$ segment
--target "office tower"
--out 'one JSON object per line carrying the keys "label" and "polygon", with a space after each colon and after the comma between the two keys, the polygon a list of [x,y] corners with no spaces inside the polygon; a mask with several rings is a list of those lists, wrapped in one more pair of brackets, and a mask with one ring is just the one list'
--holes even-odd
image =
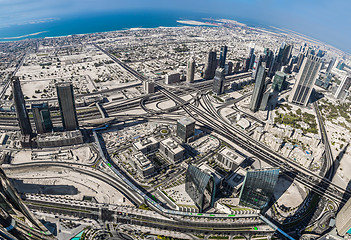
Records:
{"label": "office tower", "polygon": [[204,75],[204,79],[209,80],[214,78],[217,65],[217,55],[216,51],[212,50],[211,49],[208,55],[208,58],[205,66]]}
{"label": "office tower", "polygon": [[213,82],[213,93],[217,95],[221,95],[224,91],[225,77],[224,70],[225,72],[224,68],[217,68],[215,76]]}
{"label": "office tower", "polygon": [[290,60],[293,47],[292,45],[288,44],[286,44],[284,48],[283,54],[282,56],[281,65],[283,66],[289,63]]}
{"label": "office tower", "polygon": [[340,60],[337,65],[336,68],[340,70],[343,70],[345,66],[345,63],[341,60]]}
{"label": "office tower", "polygon": [[227,67],[228,65],[228,75],[234,74],[233,73],[233,69],[234,65],[233,62],[230,61],[230,63],[229,61]]}
{"label": "office tower", "polygon": [[243,185],[240,194],[239,199],[239,204],[243,206],[247,206],[252,208],[261,210],[267,206],[273,194],[279,175],[279,169],[257,169],[255,170],[248,171],[245,177]]}
{"label": "office tower", "polygon": [[318,51],[316,55],[317,57],[321,57],[321,58],[325,56],[326,52],[327,51],[319,50]]}
{"label": "office tower", "polygon": [[286,83],[285,79],[286,81],[286,76],[288,76],[284,73],[279,71],[275,73],[273,80],[272,88],[274,91],[281,92],[284,88]]}
{"label": "office tower", "polygon": [[336,221],[335,223],[337,231],[340,236],[345,236],[346,233],[351,233],[350,228],[351,230],[351,200],[350,198],[337,214],[335,219]]}
{"label": "office tower", "polygon": [[224,68],[226,59],[227,51],[227,46],[223,46],[222,48],[221,46],[220,55],[219,62],[219,66],[220,68]]}
{"label": "office tower", "polygon": [[32,134],[32,129],[30,121],[26,107],[23,93],[21,88],[20,81],[18,77],[14,76],[12,79],[12,85],[13,99],[16,111],[16,115],[19,123],[19,125],[22,135],[27,135],[31,136]]}
{"label": "office tower", "polygon": [[187,139],[195,134],[195,120],[191,118],[185,117],[181,117],[177,122],[177,128],[176,133],[179,138],[182,139],[183,142],[187,142]]}
{"label": "office tower", "polygon": [[326,71],[326,73],[330,73],[336,61],[335,57],[334,59],[333,57],[330,61]]}
{"label": "office tower", "polygon": [[60,83],[56,84],[57,95],[58,99],[59,107],[60,110],[63,127],[66,130],[74,130],[79,128],[77,116],[76,112],[74,95],[72,83],[66,82],[62,82],[64,83]]}
{"label": "office tower", "polygon": [[296,104],[306,106],[308,102],[314,85],[318,76],[319,71],[321,66],[321,58],[312,55],[308,55],[306,59],[304,60],[302,64],[301,69],[297,75],[297,79],[295,84],[289,96],[289,101]]}
{"label": "office tower", "polygon": [[273,64],[274,59],[274,55],[273,51],[268,48],[265,48],[264,53],[264,60],[262,61],[266,62],[266,68],[271,69],[271,68]]}
{"label": "office tower", "polygon": [[265,63],[263,62],[262,61],[258,67],[257,72],[255,79],[255,84],[253,92],[250,103],[250,110],[254,112],[255,112],[259,109],[264,91],[265,85],[265,81],[267,74],[267,72],[265,68]]}
{"label": "office tower", "polygon": [[40,104],[32,104],[31,106],[34,120],[37,132],[39,134],[52,131],[53,129],[53,127],[50,114],[48,103],[42,103]]}
{"label": "office tower", "polygon": [[155,92],[155,82],[153,81],[144,81],[143,84],[144,88],[144,92],[147,94],[150,94]]}
{"label": "office tower", "polygon": [[351,85],[351,76],[343,76],[342,80],[334,95],[335,98],[338,99],[343,99],[348,96],[348,91]]}
{"label": "office tower", "polygon": [[236,62],[234,69],[234,73],[238,73],[240,70],[240,62],[238,62],[240,61]]}
{"label": "office tower", "polygon": [[208,208],[213,207],[214,203],[216,190],[216,186],[214,176],[208,173],[203,172],[198,168],[190,164],[189,163],[186,174],[185,186],[185,190],[190,197],[194,202],[199,209],[200,212]]}
{"label": "office tower", "polygon": [[[43,225],[30,211],[19,196],[2,169],[0,169],[0,226],[6,229],[8,233],[16,238],[5,238],[8,239],[32,239],[36,240],[51,239],[55,239],[53,236]],[[0,239],[5,236],[1,234]]]}
{"label": "office tower", "polygon": [[187,67],[187,74],[186,78],[188,83],[190,83],[194,82],[195,66],[195,61],[193,57],[191,57],[188,62]]}
{"label": "office tower", "polygon": [[254,65],[255,60],[254,47],[250,47],[249,58],[249,62],[248,69],[252,69]]}
{"label": "office tower", "polygon": [[297,68],[298,72],[300,70],[304,59],[305,59],[305,55],[303,53],[299,53],[298,57],[297,66],[296,64]]}

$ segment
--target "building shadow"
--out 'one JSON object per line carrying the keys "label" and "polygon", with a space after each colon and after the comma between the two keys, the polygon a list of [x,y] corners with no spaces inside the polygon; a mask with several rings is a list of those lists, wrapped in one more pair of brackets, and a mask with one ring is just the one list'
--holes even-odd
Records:
{"label": "building shadow", "polygon": [[11,179],[10,180],[18,192],[23,193],[41,194],[52,195],[74,195],[78,194],[78,189],[75,187],[71,185],[50,185],[36,184],[24,183],[23,180]]}
{"label": "building shadow", "polygon": [[323,93],[319,92],[318,92],[313,89],[310,99],[310,103],[314,104],[312,103],[316,102],[321,99],[325,97],[325,95]]}

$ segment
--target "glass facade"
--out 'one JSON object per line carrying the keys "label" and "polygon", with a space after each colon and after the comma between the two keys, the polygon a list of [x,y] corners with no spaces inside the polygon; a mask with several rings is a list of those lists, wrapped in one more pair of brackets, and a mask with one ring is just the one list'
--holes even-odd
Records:
{"label": "glass facade", "polygon": [[182,141],[187,142],[187,139],[195,134],[195,122],[194,120],[189,118],[184,117],[177,121],[177,128],[176,132],[178,137],[182,139]]}
{"label": "glass facade", "polygon": [[53,127],[51,119],[50,114],[49,108],[47,103],[43,103],[41,104],[32,104],[32,108],[33,116],[37,132],[38,133],[43,133],[52,131]]}
{"label": "glass facade", "polygon": [[198,208],[200,212],[210,207],[213,207],[214,203],[216,188],[214,178],[213,176],[200,170],[200,169],[190,164],[187,169],[186,176],[185,189],[187,193],[195,203]]}
{"label": "glass facade", "polygon": [[279,169],[260,169],[256,170],[248,171],[245,178],[240,194],[240,205],[250,207],[256,209],[262,209],[267,206],[275,188],[279,175]]}

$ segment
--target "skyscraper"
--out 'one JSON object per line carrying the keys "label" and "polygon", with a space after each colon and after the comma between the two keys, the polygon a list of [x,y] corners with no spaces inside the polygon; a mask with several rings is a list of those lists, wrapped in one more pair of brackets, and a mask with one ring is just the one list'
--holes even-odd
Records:
{"label": "skyscraper", "polygon": [[58,99],[61,116],[63,127],[66,130],[74,130],[79,128],[77,116],[76,112],[74,95],[73,91],[73,87],[72,83],[66,82],[62,82],[64,83],[60,83],[56,84],[57,95]]}
{"label": "skyscraper", "polygon": [[193,57],[191,57],[188,62],[187,67],[187,74],[186,79],[188,83],[190,83],[194,82],[195,66],[195,62]]}
{"label": "skyscraper", "polygon": [[297,65],[297,69],[300,70],[304,59],[305,59],[305,54],[303,53],[299,53],[298,58]]}
{"label": "skyscraper", "polygon": [[326,71],[326,73],[330,73],[336,61],[335,57],[334,59],[333,57],[330,61]]}
{"label": "skyscraper", "polygon": [[204,79],[209,80],[214,78],[217,65],[217,55],[216,51],[212,50],[211,49],[208,55],[208,58],[205,66],[204,75]]}
{"label": "skyscraper", "polygon": [[183,117],[177,121],[177,128],[176,133],[178,137],[182,139],[183,142],[187,142],[187,139],[195,134],[195,120],[191,118]]}
{"label": "skyscraper", "polygon": [[213,82],[213,93],[217,95],[221,95],[224,91],[225,73],[225,72],[224,68],[217,68]]}
{"label": "skyscraper", "polygon": [[248,171],[245,177],[241,190],[239,198],[240,199],[239,204],[243,206],[247,206],[253,208],[261,210],[267,206],[273,194],[279,175],[279,169],[257,169],[255,170]]}
{"label": "skyscraper", "polygon": [[267,74],[267,72],[265,68],[265,63],[261,61],[258,67],[257,72],[255,79],[255,83],[253,92],[250,103],[250,110],[254,112],[255,112],[259,109],[262,98],[265,88],[265,81]]}
{"label": "skyscraper", "polygon": [[275,91],[280,92],[285,86],[285,84],[286,74],[282,72],[278,71],[277,71],[274,76],[273,80],[272,89]]}
{"label": "skyscraper", "polygon": [[351,85],[351,76],[349,76],[345,75],[342,79],[341,83],[340,84],[335,93],[334,97],[337,99],[343,99],[348,95],[348,91]]}
{"label": "skyscraper", "polygon": [[19,124],[22,135],[32,135],[32,129],[28,114],[26,107],[23,93],[21,88],[20,81],[18,77],[14,76],[12,79],[12,86],[13,98],[16,111],[16,114]]}
{"label": "skyscraper", "polygon": [[220,55],[219,62],[219,66],[220,68],[224,68],[226,59],[227,51],[227,46],[223,46],[222,48],[221,46]]}
{"label": "skyscraper", "polygon": [[313,87],[318,76],[319,71],[321,66],[321,58],[317,57],[313,55],[308,55],[305,59],[302,64],[301,69],[297,75],[297,79],[289,97],[289,101],[296,104],[306,106],[309,100]]}
{"label": "skyscraper", "polygon": [[[7,230],[6,233],[8,232],[16,238],[5,238],[8,239],[31,239],[35,240],[52,239],[56,239],[45,227],[30,211],[26,205],[25,205],[13,186],[12,185],[2,169],[0,169],[0,226]],[[5,236],[1,234],[0,239]]]}
{"label": "skyscraper", "polygon": [[337,231],[340,236],[345,236],[346,232],[351,233],[350,228],[351,230],[351,200],[350,198],[337,214],[336,217],[336,227]]}
{"label": "skyscraper", "polygon": [[214,203],[216,190],[216,186],[214,176],[208,173],[203,172],[199,168],[189,164],[187,169],[185,183],[185,190],[192,200],[194,201],[200,212],[210,207],[213,207]]}
{"label": "skyscraper", "polygon": [[31,106],[34,120],[37,132],[39,134],[52,131],[53,127],[50,114],[48,103],[43,103],[39,104],[32,104]]}
{"label": "skyscraper", "polygon": [[254,47],[250,47],[249,58],[249,62],[248,69],[252,69],[254,65],[255,60]]}

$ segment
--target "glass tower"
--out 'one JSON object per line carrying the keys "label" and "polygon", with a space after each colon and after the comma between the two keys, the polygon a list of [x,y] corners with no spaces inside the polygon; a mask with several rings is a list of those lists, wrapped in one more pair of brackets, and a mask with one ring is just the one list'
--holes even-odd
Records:
{"label": "glass tower", "polygon": [[53,127],[49,110],[48,103],[42,103],[40,104],[32,104],[31,106],[33,114],[33,116],[37,132],[38,134],[52,131]]}
{"label": "glass tower", "polygon": [[32,135],[32,129],[28,114],[26,107],[23,93],[21,87],[19,78],[15,76],[15,77],[12,78],[12,86],[13,98],[16,111],[16,114],[19,124],[22,135]]}
{"label": "glass tower", "polygon": [[210,207],[213,207],[215,198],[216,187],[215,183],[214,176],[211,175],[202,171],[198,168],[190,164],[189,164],[187,169],[186,176],[185,189],[190,198],[194,201],[200,212]]}
{"label": "glass tower", "polygon": [[58,99],[61,116],[63,125],[64,130],[75,130],[79,128],[77,116],[76,112],[74,96],[72,83],[64,82],[65,83],[60,83],[56,84],[57,95]]}
{"label": "glass tower", "polygon": [[270,199],[273,194],[279,175],[279,169],[258,169],[256,170],[248,171],[245,177],[243,185],[241,189],[240,196],[240,200],[239,204],[245,206],[250,207],[256,209],[261,209],[265,208],[268,204]]}

